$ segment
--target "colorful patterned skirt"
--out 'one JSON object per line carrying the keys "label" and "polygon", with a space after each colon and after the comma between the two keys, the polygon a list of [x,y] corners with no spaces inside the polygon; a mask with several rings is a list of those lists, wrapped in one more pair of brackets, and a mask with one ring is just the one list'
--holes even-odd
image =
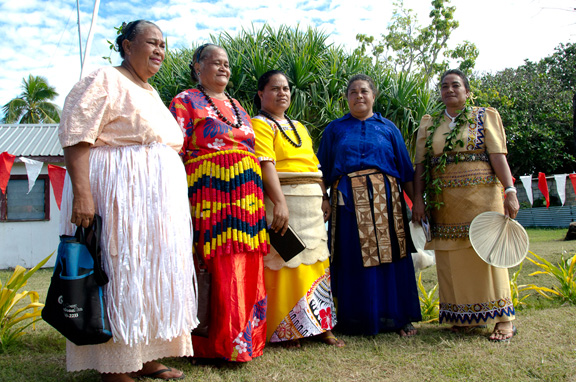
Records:
{"label": "colorful patterned skirt", "polygon": [[489,324],[514,320],[515,310],[512,303],[508,273],[507,269],[494,267],[487,264],[477,255],[473,247],[463,249],[447,251],[435,250],[439,286],[440,306],[439,318],[441,323],[448,323],[456,325],[466,325]]}
{"label": "colorful patterned skirt", "polygon": [[218,256],[205,260],[206,265],[212,276],[211,303],[209,334],[208,338],[193,336],[194,356],[202,358],[221,358],[229,361],[246,362],[262,355],[266,340],[266,319],[267,301],[264,280],[264,270],[262,257],[258,255],[242,253],[235,253],[230,255]]}
{"label": "colorful patterned skirt", "polygon": [[267,295],[270,302],[267,313],[267,321],[268,325],[267,336],[269,342],[280,342],[318,335],[332,329],[336,323],[335,312],[331,292],[330,281],[329,260],[309,265],[302,264],[295,268],[284,267],[279,270],[271,270],[265,267],[265,278]]}
{"label": "colorful patterned skirt", "polygon": [[267,302],[264,281],[263,257],[268,251],[266,226],[260,165],[254,155],[246,151],[229,150],[214,153],[190,160],[186,164],[189,196],[192,208],[192,219],[194,227],[196,252],[203,256],[207,267],[212,276],[210,309],[211,315],[208,338],[193,336],[194,356],[204,358],[220,358],[231,361],[245,362],[262,355],[266,339],[266,308]]}

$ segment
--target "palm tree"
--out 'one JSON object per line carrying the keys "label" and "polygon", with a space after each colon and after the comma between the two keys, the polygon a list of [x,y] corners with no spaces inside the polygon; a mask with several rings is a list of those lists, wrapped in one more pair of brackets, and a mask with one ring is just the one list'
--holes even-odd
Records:
{"label": "palm tree", "polygon": [[55,104],[50,102],[58,96],[55,88],[49,85],[45,77],[29,75],[28,80],[23,79],[22,89],[23,91],[19,96],[13,99],[3,106],[2,110],[4,114],[3,123],[26,123],[30,124],[47,123],[58,123],[60,120],[60,108]]}

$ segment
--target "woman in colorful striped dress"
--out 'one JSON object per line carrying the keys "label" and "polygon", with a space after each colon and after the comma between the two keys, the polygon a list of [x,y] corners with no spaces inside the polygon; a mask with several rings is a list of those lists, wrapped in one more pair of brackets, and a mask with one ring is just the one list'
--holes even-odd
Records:
{"label": "woman in colorful striped dress", "polygon": [[254,152],[255,137],[250,118],[237,101],[224,92],[230,76],[229,60],[226,51],[217,45],[204,44],[195,51],[190,65],[192,79],[198,83],[197,88],[185,90],[173,99],[169,108],[184,132],[184,144],[182,154],[187,174],[196,253],[201,256],[212,276],[209,334],[207,338],[193,336],[194,356],[204,358],[217,358],[231,361],[246,362],[262,354],[266,338],[266,295],[263,276],[263,257],[268,251],[261,173],[261,169]]}

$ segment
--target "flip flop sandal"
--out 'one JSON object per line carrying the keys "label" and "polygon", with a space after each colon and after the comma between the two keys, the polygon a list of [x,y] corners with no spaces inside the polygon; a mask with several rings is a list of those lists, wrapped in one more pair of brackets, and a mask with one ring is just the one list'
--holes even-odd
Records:
{"label": "flip flop sandal", "polygon": [[511,338],[513,338],[517,333],[517,329],[513,324],[512,329],[503,329],[505,330],[499,329],[494,329],[494,330],[491,335],[494,334],[507,335],[511,333],[512,334],[510,337],[501,339],[493,339],[489,337],[489,341],[494,342],[510,342]]}
{"label": "flip flop sandal", "polygon": [[[400,329],[395,332],[402,337],[411,337],[415,335],[416,334],[408,335],[408,331],[409,332],[417,329],[411,324],[413,323],[407,323]],[[404,331],[405,335],[403,336],[400,331]]]}
{"label": "flip flop sandal", "polygon": [[165,378],[161,378],[161,374],[169,372],[171,372],[173,368],[167,367],[166,368],[158,370],[154,372],[148,374],[140,375],[139,378],[148,378],[152,379],[165,380],[167,381],[184,379],[185,377],[184,373],[177,377]]}

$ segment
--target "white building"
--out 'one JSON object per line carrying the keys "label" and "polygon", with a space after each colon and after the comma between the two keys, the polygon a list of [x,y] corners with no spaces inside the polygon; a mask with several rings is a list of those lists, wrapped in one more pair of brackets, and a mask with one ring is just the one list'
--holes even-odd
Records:
{"label": "white building", "polygon": [[[60,211],[57,205],[48,175],[48,164],[64,167],[63,151],[58,139],[58,125],[53,123],[48,125],[0,125],[0,153],[7,152],[16,156],[10,175],[6,195],[0,191],[0,269],[11,268],[20,265],[29,268],[34,266],[51,253],[57,249],[59,242],[59,227]],[[25,164],[19,159],[21,156],[45,163],[32,190],[28,194],[28,179]],[[55,261],[55,254],[45,266],[53,266]]]}

